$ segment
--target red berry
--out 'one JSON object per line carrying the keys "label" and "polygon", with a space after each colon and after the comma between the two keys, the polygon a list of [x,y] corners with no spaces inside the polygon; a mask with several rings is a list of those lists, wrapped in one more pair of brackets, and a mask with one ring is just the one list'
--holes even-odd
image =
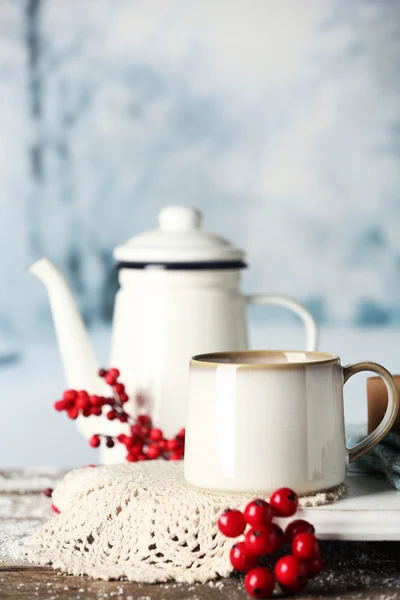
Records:
{"label": "red berry", "polygon": [[299,591],[305,586],[307,573],[303,562],[291,555],[286,555],[278,560],[275,566],[275,575],[279,583],[284,591],[288,591],[292,593]]}
{"label": "red berry", "polygon": [[182,460],[184,455],[183,456],[183,452],[177,451],[175,451],[170,453],[168,460],[173,461]]}
{"label": "red berry", "polygon": [[66,402],[63,400],[59,400],[54,403],[54,407],[56,411],[62,411],[66,409]]}
{"label": "red berry", "polygon": [[69,389],[69,390],[64,391],[63,396],[63,400],[67,401],[68,402],[74,402],[78,394],[76,390]]}
{"label": "red berry", "polygon": [[244,518],[247,524],[253,526],[257,526],[261,524],[267,525],[271,522],[274,516],[274,511],[268,502],[261,499],[256,499],[248,503],[244,511]]}
{"label": "red berry", "polygon": [[128,420],[128,415],[125,413],[121,413],[119,416],[119,421],[122,423],[126,423]]}
{"label": "red berry", "polygon": [[113,448],[115,444],[113,439],[110,437],[108,437],[106,442],[106,446],[109,448]]}
{"label": "red berry", "polygon": [[149,438],[153,441],[157,442],[161,440],[163,436],[163,434],[161,430],[156,428],[154,428],[150,430],[149,434]]}
{"label": "red berry", "polygon": [[138,455],[136,454],[128,453],[126,460],[129,462],[137,462],[138,460]]}
{"label": "red berry", "polygon": [[142,428],[140,425],[136,424],[132,426],[131,425],[130,430],[133,436],[137,436],[141,438],[141,440],[143,436],[142,433]]}
{"label": "red berry", "polygon": [[122,404],[126,403],[129,399],[128,395],[126,393],[122,393],[121,395],[120,393],[120,400]]}
{"label": "red berry", "polygon": [[44,495],[47,497],[51,497],[53,492],[53,489],[49,488],[48,488],[44,490]]}
{"label": "red berry", "polygon": [[113,410],[112,410],[107,413],[107,419],[110,420],[110,421],[115,419],[116,417],[116,412]]}
{"label": "red berry", "polygon": [[101,368],[100,370],[99,368],[98,374],[100,377],[104,377],[105,376],[107,372],[106,370]]}
{"label": "red berry", "polygon": [[284,534],[280,527],[274,524],[264,525],[261,524],[251,529],[245,534],[245,540],[246,546],[251,553],[258,555],[268,554],[276,551],[284,544]]}
{"label": "red berry", "polygon": [[115,368],[111,368],[108,372],[110,375],[116,379],[120,376],[120,372],[119,370]]}
{"label": "red berry", "polygon": [[300,533],[293,539],[291,547],[292,549],[292,553],[298,558],[302,560],[311,560],[317,557],[320,553],[318,541],[314,535],[310,533]]}
{"label": "red berry", "polygon": [[246,572],[255,567],[258,561],[258,557],[253,554],[249,553],[244,542],[243,541],[238,543],[233,546],[230,552],[230,561],[234,569],[240,572]]}
{"label": "red berry", "polygon": [[220,516],[218,522],[218,527],[220,532],[227,537],[231,537],[231,538],[240,536],[244,531],[246,526],[242,512],[238,510],[234,509],[226,509]]}
{"label": "red berry", "polygon": [[78,397],[75,404],[76,407],[81,410],[89,409],[90,407],[89,399],[82,396],[78,396]]}
{"label": "red berry", "polygon": [[176,437],[179,438],[183,438],[184,440],[185,436],[185,428],[182,428],[178,433]]}
{"label": "red berry", "polygon": [[96,416],[100,416],[102,414],[102,410],[100,406],[92,406],[90,409],[90,415]]}
{"label": "red berry", "polygon": [[154,444],[148,446],[147,451],[146,453],[148,458],[151,460],[156,459],[160,456],[161,452],[161,451],[158,445]]}
{"label": "red berry", "polygon": [[141,453],[137,456],[138,461],[143,461],[147,460],[147,456],[145,454]]}
{"label": "red berry", "polygon": [[96,407],[101,405],[101,400],[99,396],[97,395],[93,395],[89,396],[89,402],[91,406],[96,406]]}
{"label": "red berry", "polygon": [[96,448],[100,446],[101,441],[99,436],[98,435],[94,435],[89,439],[89,443],[91,447]]}
{"label": "red berry", "polygon": [[312,524],[307,521],[301,519],[297,519],[288,524],[285,530],[285,534],[287,542],[291,543],[291,542],[298,534],[303,533],[310,533],[314,534],[315,530]]}
{"label": "red berry", "polygon": [[93,464],[89,464],[82,467],[83,468],[95,468],[98,466]]}
{"label": "red berry", "polygon": [[263,567],[256,567],[247,573],[245,577],[244,584],[246,591],[252,598],[263,599],[270,597],[273,593],[275,585],[274,575],[267,569]]}
{"label": "red berry", "polygon": [[130,450],[131,453],[135,453],[138,454],[142,452],[143,448],[143,444],[141,443],[136,443],[138,444],[133,444]]}
{"label": "red berry", "polygon": [[272,523],[267,526],[270,532],[269,535],[269,540],[270,548],[268,551],[269,553],[273,553],[279,550],[283,545],[285,541],[285,536],[283,530],[276,524]]}
{"label": "red berry", "polygon": [[88,391],[83,390],[79,390],[81,391],[78,391],[78,398],[86,398],[84,399],[88,400],[89,396],[87,392]]}
{"label": "red berry", "polygon": [[134,442],[132,438],[133,437],[125,436],[125,438],[123,442],[122,442],[125,446],[128,451],[133,446]]}
{"label": "red berry", "polygon": [[55,513],[60,514],[60,510],[53,504],[52,504],[51,508]]}
{"label": "red berry", "polygon": [[139,415],[137,418],[137,424],[138,424],[143,427],[147,428],[151,428],[152,426],[151,418],[147,415]]}
{"label": "red berry", "polygon": [[67,412],[69,418],[73,420],[77,419],[79,412],[77,408],[75,407],[71,407],[73,408],[69,408]]}
{"label": "red berry", "polygon": [[125,392],[125,388],[124,384],[120,383],[116,383],[114,388],[116,392],[118,395],[126,393]]}
{"label": "red berry", "polygon": [[87,417],[91,416],[91,408],[89,407],[87,408],[86,408],[82,411],[82,415],[85,417]]}
{"label": "red berry", "polygon": [[166,447],[168,451],[173,452],[178,450],[181,446],[181,444],[179,440],[175,439],[170,439],[172,440],[166,440]]}
{"label": "red berry", "polygon": [[162,439],[161,439],[158,441],[158,445],[162,451],[166,450],[166,440]]}
{"label": "red berry", "polygon": [[142,440],[136,436],[128,437],[130,436],[128,436],[124,443],[124,444],[128,450],[132,450],[134,452],[140,452],[142,449],[144,444],[143,440]]}
{"label": "red berry", "polygon": [[105,375],[104,379],[108,385],[113,386],[116,382],[116,377],[114,376],[109,372]]}
{"label": "red berry", "polygon": [[306,568],[307,573],[307,577],[310,579],[315,577],[316,576],[321,572],[323,568],[323,563],[320,554],[313,559],[309,561],[304,561],[304,564]]}
{"label": "red berry", "polygon": [[289,517],[293,515],[297,511],[298,503],[298,497],[296,493],[292,490],[284,487],[277,490],[272,494],[269,502],[278,517]]}
{"label": "red berry", "polygon": [[122,444],[125,444],[125,441],[129,438],[125,435],[127,434],[119,434],[117,437],[118,442]]}

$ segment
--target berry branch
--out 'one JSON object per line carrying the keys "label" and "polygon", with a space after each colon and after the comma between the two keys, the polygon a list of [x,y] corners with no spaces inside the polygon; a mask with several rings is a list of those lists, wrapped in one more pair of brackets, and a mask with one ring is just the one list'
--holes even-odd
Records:
{"label": "berry branch", "polygon": [[[166,439],[161,429],[154,427],[150,415],[142,414],[134,418],[123,408],[129,400],[124,384],[118,381],[120,374],[118,369],[112,368],[108,370],[100,369],[98,374],[110,387],[112,391],[110,396],[89,395],[87,391],[83,390],[79,391],[70,389],[65,391],[62,398],[54,403],[54,408],[60,412],[65,411],[70,419],[74,420],[81,416],[85,417],[105,415],[110,422],[116,420],[129,426],[129,434],[123,433],[113,436],[97,433],[88,440],[91,447],[96,448],[102,444],[111,449],[118,443],[126,447],[126,461],[133,462],[147,460],[162,459],[174,461],[183,459],[184,453],[185,429],[181,429],[173,439]],[[137,398],[138,408],[141,403],[141,398]]]}

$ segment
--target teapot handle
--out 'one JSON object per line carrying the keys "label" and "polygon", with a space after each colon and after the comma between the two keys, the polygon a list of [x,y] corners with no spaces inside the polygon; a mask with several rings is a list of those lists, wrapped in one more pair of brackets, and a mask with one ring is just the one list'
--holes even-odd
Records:
{"label": "teapot handle", "polygon": [[260,294],[258,295],[249,295],[245,297],[247,304],[264,305],[276,305],[281,306],[297,314],[302,320],[305,328],[306,336],[306,340],[305,349],[311,351],[316,351],[318,340],[318,334],[317,325],[313,317],[307,309],[301,304],[290,297],[278,295]]}

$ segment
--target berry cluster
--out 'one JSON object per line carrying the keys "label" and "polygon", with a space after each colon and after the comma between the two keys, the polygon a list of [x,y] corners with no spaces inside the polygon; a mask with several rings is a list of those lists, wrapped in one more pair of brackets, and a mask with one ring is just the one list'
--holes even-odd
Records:
{"label": "berry cluster", "polygon": [[70,419],[77,419],[80,415],[84,417],[105,415],[110,422],[116,420],[129,426],[129,434],[121,433],[115,436],[96,434],[89,439],[89,445],[96,449],[103,443],[110,449],[118,443],[126,447],[126,459],[130,462],[134,462],[161,458],[174,461],[183,459],[184,454],[185,432],[183,428],[173,439],[166,439],[161,429],[153,427],[151,417],[143,414],[134,419],[130,415],[123,407],[130,400],[126,393],[124,384],[118,381],[120,373],[118,369],[112,368],[108,370],[100,369],[99,374],[112,389],[112,395],[108,397],[96,395],[90,395],[84,390],[79,391],[70,389],[65,391],[62,398],[54,403],[54,408],[58,411],[65,411]]}
{"label": "berry cluster", "polygon": [[[126,459],[130,462],[134,462],[146,460],[152,460],[161,458],[173,461],[182,460],[184,453],[185,429],[181,429],[179,433],[172,439],[165,439],[161,429],[152,427],[152,422],[150,417],[146,415],[139,415],[130,429],[130,434],[119,434],[116,439],[120,443],[124,445],[127,451]],[[100,436],[96,435],[90,439],[90,444],[97,446],[100,442]]]}
{"label": "berry cluster", "polygon": [[79,391],[71,389],[64,391],[62,399],[54,402],[54,408],[58,411],[66,411],[69,418],[75,420],[80,415],[84,417],[95,416],[101,416],[104,412],[109,420],[117,419],[124,424],[128,422],[129,416],[124,409],[124,404],[129,400],[128,396],[125,392],[124,384],[118,382],[119,370],[114,368],[106,372],[103,368],[99,372],[99,376],[104,378],[107,384],[111,386],[113,392],[112,396],[107,397],[96,395],[89,395],[87,391],[83,390]]}
{"label": "berry cluster", "polygon": [[[300,519],[291,521],[284,531],[272,520],[276,517],[285,518],[293,516],[298,508],[298,495],[288,488],[280,488],[271,495],[269,502],[257,498],[248,504],[243,512],[235,509],[227,509],[219,516],[218,527],[221,533],[227,537],[234,538],[244,534],[244,539],[233,546],[230,552],[230,561],[235,570],[246,573],[244,583],[246,590],[251,597],[261,599],[270,597],[274,591],[276,579],[284,593],[295,593],[301,591],[309,579],[316,576],[322,569],[322,562],[318,542],[314,534],[314,527],[306,521]],[[289,544],[292,553],[279,558],[274,567],[274,574],[268,568],[258,565],[263,556],[272,554],[283,548],[284,544]]]}

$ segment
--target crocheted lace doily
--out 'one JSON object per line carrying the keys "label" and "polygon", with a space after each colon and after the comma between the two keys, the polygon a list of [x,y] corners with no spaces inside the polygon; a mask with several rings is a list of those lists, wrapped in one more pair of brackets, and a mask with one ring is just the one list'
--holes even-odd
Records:
{"label": "crocheted lace doily", "polygon": [[[81,469],[68,474],[53,493],[53,502],[61,512],[26,541],[26,555],[30,561],[41,564],[51,564],[56,569],[75,575],[84,574],[104,580],[123,578],[139,582],[164,582],[170,580],[190,583],[208,581],[218,576],[227,577],[231,571],[229,552],[234,542],[222,536],[217,529],[217,521],[220,514],[226,507],[243,508],[251,496],[208,493],[185,484],[182,462],[150,461]],[[343,485],[329,491],[300,499],[300,506],[318,505],[337,499],[347,489]]]}

